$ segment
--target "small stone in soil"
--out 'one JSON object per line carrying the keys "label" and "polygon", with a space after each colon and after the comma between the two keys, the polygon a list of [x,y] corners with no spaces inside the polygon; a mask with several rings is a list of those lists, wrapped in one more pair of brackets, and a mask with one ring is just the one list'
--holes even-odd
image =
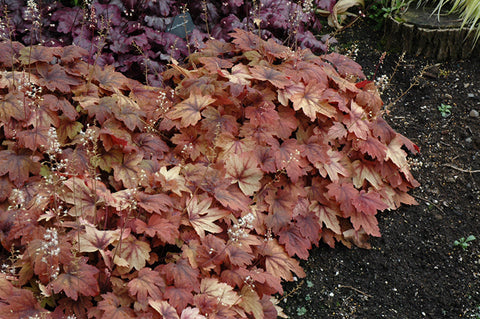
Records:
{"label": "small stone in soil", "polygon": [[475,118],[479,117],[479,112],[476,110],[474,109],[470,111],[469,116],[473,118]]}

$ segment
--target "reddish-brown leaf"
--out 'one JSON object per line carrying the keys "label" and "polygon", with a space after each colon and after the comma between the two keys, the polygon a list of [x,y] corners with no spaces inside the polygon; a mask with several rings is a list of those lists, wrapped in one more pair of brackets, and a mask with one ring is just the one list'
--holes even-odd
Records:
{"label": "reddish-brown leaf", "polygon": [[75,108],[68,100],[63,97],[58,97],[54,95],[50,94],[43,94],[40,102],[39,100],[39,105],[45,109],[49,109],[56,112],[61,110],[62,114],[72,121],[74,121],[79,115]]}
{"label": "reddish-brown leaf", "polygon": [[296,199],[292,198],[292,194],[290,194],[284,190],[279,189],[278,191],[273,190],[269,190],[265,198],[265,202],[269,204],[269,213],[265,220],[266,226],[272,229],[276,233],[283,227],[287,226],[291,222],[293,209],[296,203]]}
{"label": "reddish-brown leaf", "polygon": [[162,140],[160,136],[150,133],[139,133],[134,136],[133,141],[136,144],[146,157],[153,159],[161,159],[164,157],[164,153],[169,151],[168,145]]}
{"label": "reddish-brown leaf", "polygon": [[83,128],[83,124],[77,121],[72,121],[68,119],[61,115],[60,119],[60,123],[58,127],[57,128],[57,133],[58,139],[61,143],[66,144],[68,141],[69,143],[68,139],[73,140],[75,136],[76,136],[81,132]]}
{"label": "reddish-brown leaf", "polygon": [[168,281],[173,282],[176,288],[184,288],[190,291],[197,289],[199,286],[199,272],[198,268],[193,268],[187,259],[181,258],[175,263],[168,263],[162,267],[162,273],[164,274]]}
{"label": "reddish-brown leaf", "polygon": [[368,215],[364,213],[355,211],[350,217],[350,220],[356,231],[357,230],[358,231],[362,229],[368,234],[373,236],[380,237],[381,236],[380,231],[378,225],[378,221],[375,216],[371,215]]}
{"label": "reddish-brown leaf", "polygon": [[329,161],[324,163],[320,162],[315,163],[315,166],[323,177],[329,176],[330,180],[336,182],[340,180],[339,174],[346,177],[350,176],[350,172],[348,168],[350,164],[347,157],[341,152],[330,149],[326,152],[329,157]]}
{"label": "reddish-brown leaf", "polygon": [[228,187],[221,187],[215,188],[214,193],[215,199],[219,201],[223,206],[235,211],[248,211],[250,203],[251,203],[251,199],[244,194],[237,185],[232,185]]}
{"label": "reddish-brown leaf", "polygon": [[344,77],[346,77],[350,75],[354,75],[360,79],[364,79],[366,78],[362,71],[362,67],[357,63],[346,56],[339,54],[335,52],[330,53],[330,54],[323,56],[323,60],[324,59],[332,63],[340,74]]}
{"label": "reddish-brown leaf", "polygon": [[369,80],[363,87],[356,95],[355,100],[358,104],[362,106],[372,113],[373,116],[377,115],[383,106],[383,102],[376,87],[374,83]]}
{"label": "reddish-brown leaf", "polygon": [[308,164],[304,157],[304,145],[299,145],[296,139],[289,139],[285,141],[280,145],[277,141],[272,147],[273,153],[275,157],[275,161],[277,170],[285,169],[292,182],[296,183],[301,176],[305,175],[306,172],[302,169],[309,165]]}
{"label": "reddish-brown leaf", "polygon": [[366,113],[364,109],[362,108],[356,103],[353,100],[351,103],[351,109],[348,115],[344,117],[343,123],[346,125],[348,131],[354,133],[357,137],[361,139],[366,140],[368,136],[370,131],[368,123],[368,118]]}
{"label": "reddish-brown leaf", "polygon": [[148,304],[160,314],[162,319],[179,319],[179,317],[174,307],[171,306],[167,301],[161,300],[156,300],[149,298],[148,300]]}
{"label": "reddish-brown leaf", "polygon": [[81,252],[92,252],[106,250],[107,247],[120,237],[120,229],[114,231],[108,230],[98,230],[95,226],[86,224],[85,227],[85,233],[80,234],[78,245]]}
{"label": "reddish-brown leaf", "polygon": [[0,44],[0,64],[5,67],[10,68],[12,68],[18,61],[19,52],[24,48],[24,45],[19,42],[15,41],[2,41]]}
{"label": "reddish-brown leaf", "polygon": [[189,201],[187,205],[187,210],[189,221],[192,226],[201,238],[205,237],[205,232],[217,233],[222,232],[223,229],[214,222],[219,219],[229,215],[231,212],[214,207],[210,207],[212,203],[212,197],[207,197],[203,199],[199,199],[194,195]]}
{"label": "reddish-brown leaf", "polygon": [[69,75],[65,72],[64,68],[57,64],[46,64],[42,63],[37,65],[36,69],[40,77],[38,78],[39,85],[47,87],[51,91],[59,90],[63,93],[67,93],[71,91],[71,86],[75,86],[82,83],[81,79]]}
{"label": "reddish-brown leaf", "polygon": [[117,265],[125,267],[129,270],[134,269],[139,270],[145,267],[146,262],[150,257],[150,253],[151,249],[150,244],[146,242],[141,240],[137,240],[131,233],[128,237],[124,238],[120,241],[115,244],[117,253],[115,256],[114,261]]}
{"label": "reddish-brown leaf", "polygon": [[[193,303],[193,296],[190,289],[180,288],[176,286],[168,286],[165,291],[164,298],[168,299],[170,305],[172,305],[177,311],[181,311],[186,308],[188,305]],[[184,319],[183,314],[182,315],[181,319]]]}
{"label": "reddish-brown leaf", "polygon": [[288,226],[282,229],[279,234],[279,243],[285,245],[286,252],[292,257],[296,254],[300,258],[307,259],[309,255],[308,250],[311,249],[311,241],[304,237],[303,231],[296,226],[297,225],[293,223]]}
{"label": "reddish-brown leaf", "polygon": [[231,42],[237,45],[240,50],[248,51],[256,49],[259,44],[262,40],[257,36],[250,32],[248,32],[244,30],[236,28],[232,34],[231,32],[231,36],[234,38]]}
{"label": "reddish-brown leaf", "polygon": [[162,218],[160,215],[154,214],[150,218],[147,224],[140,220],[135,220],[136,230],[139,233],[144,233],[148,236],[153,237],[157,236],[159,238],[164,242],[168,243],[173,245],[180,236],[179,230],[180,224],[180,220],[179,216],[176,220]]}
{"label": "reddish-brown leaf", "polygon": [[80,260],[78,261],[73,261],[71,265],[64,266],[65,273],[61,273],[55,280],[51,282],[52,287],[55,293],[59,293],[60,291],[64,291],[66,295],[74,300],[77,300],[79,295],[90,296],[96,296],[99,292],[99,286],[97,280],[97,275],[99,271],[96,267],[86,264],[86,260]]}
{"label": "reddish-brown leaf", "polygon": [[148,194],[144,192],[136,192],[136,198],[138,205],[150,213],[155,213],[160,214],[165,211],[167,211],[169,207],[173,206],[173,202],[171,198],[167,195],[162,193],[154,194]]}
{"label": "reddish-brown leaf", "polygon": [[337,110],[325,100],[321,93],[325,90],[325,86],[314,82],[310,82],[304,89],[304,90],[291,96],[290,99],[293,103],[294,110],[302,110],[306,116],[308,116],[314,122],[316,118],[318,113],[330,118],[335,117]]}
{"label": "reddish-brown leaf", "polygon": [[258,168],[258,164],[254,155],[250,152],[246,153],[238,154],[233,154],[227,158],[226,163],[226,176],[232,178],[233,182],[237,182],[240,188],[245,195],[250,196],[260,189],[261,185],[260,181],[263,176],[263,172]]}
{"label": "reddish-brown leaf", "polygon": [[277,88],[283,89],[286,86],[290,84],[290,81],[284,73],[276,70],[274,68],[261,65],[256,65],[250,69],[251,75],[252,73],[253,78],[262,81],[267,81],[274,85]]}
{"label": "reddish-brown leaf", "polygon": [[378,190],[385,185],[384,184],[380,175],[375,169],[375,163],[365,162],[359,161],[361,160],[357,160],[352,163],[352,167],[354,171],[354,174],[352,174],[353,183],[355,187],[359,189],[363,187],[365,181],[367,181],[376,189]]}
{"label": "reddish-brown leaf", "polygon": [[200,286],[200,292],[218,301],[218,303],[224,305],[228,306],[232,306],[240,302],[241,298],[233,289],[233,287],[225,283],[221,282],[216,278],[209,278],[207,277],[202,279]]}
{"label": "reddish-brown leaf", "polygon": [[117,92],[120,90],[125,90],[129,88],[130,80],[121,73],[115,71],[115,67],[112,65],[108,65],[102,68],[96,64],[95,69],[93,76],[96,81],[98,81],[98,85],[103,89],[112,92]]}
{"label": "reddish-brown leaf", "polygon": [[17,133],[18,142],[22,147],[27,148],[33,151],[37,150],[41,145],[47,146],[49,142],[49,126],[41,126],[43,127],[34,128],[30,130],[24,130]]}
{"label": "reddish-brown leaf", "polygon": [[139,165],[143,158],[143,154],[134,152],[124,154],[123,159],[121,163],[112,162],[112,167],[114,170],[114,177],[116,181],[122,182],[125,188],[133,189],[139,185]]}
{"label": "reddish-brown leaf", "polygon": [[40,163],[38,163],[36,157],[33,157],[29,154],[23,152],[17,153],[11,150],[0,150],[0,177],[8,173],[10,179],[18,188],[22,185],[27,181],[29,177],[29,172],[35,175],[39,173],[40,169]]}
{"label": "reddish-brown leaf", "polygon": [[105,121],[113,116],[113,109],[116,108],[116,102],[111,96],[107,96],[100,98],[93,96],[82,96],[80,97],[74,97],[74,100],[78,101],[81,107],[87,111],[90,117],[94,117],[102,125]]}
{"label": "reddish-brown leaf", "polygon": [[262,99],[257,101],[251,106],[247,106],[245,109],[245,117],[249,119],[252,124],[257,125],[276,125],[280,119],[278,112],[276,110],[276,106],[272,103],[268,101]]}
{"label": "reddish-brown leaf", "polygon": [[306,275],[302,268],[300,266],[298,261],[288,256],[284,249],[275,239],[271,239],[263,246],[259,252],[265,259],[266,271],[275,276],[283,279],[288,281],[292,281],[293,277],[292,272],[301,277],[305,277]]}
{"label": "reddish-brown leaf", "polygon": [[419,185],[412,175],[410,171],[410,167],[407,160],[407,156],[406,151],[402,150],[402,146],[407,146],[412,151],[416,152],[418,147],[410,141],[398,133],[395,138],[387,145],[387,149],[386,160],[390,159],[394,164],[398,167],[399,171],[403,173],[408,181],[414,186],[418,186]]}
{"label": "reddish-brown leaf", "polygon": [[306,156],[309,161],[313,164],[320,162],[320,163],[329,161],[328,150],[331,148],[321,141],[320,136],[311,136],[305,144],[303,144],[303,155]]}
{"label": "reddish-brown leaf", "polygon": [[371,216],[376,215],[378,210],[382,211],[388,208],[388,206],[381,198],[379,194],[373,191],[369,191],[368,193],[363,190],[361,190],[357,197],[354,198],[352,202],[357,210]]}
{"label": "reddish-brown leaf", "polygon": [[58,54],[62,48],[56,47],[49,47],[42,45],[32,45],[34,46],[24,47],[20,50],[20,55],[19,60],[25,65],[35,64],[33,63],[40,62],[51,63],[54,57],[54,54]]}
{"label": "reddish-brown leaf", "polygon": [[63,183],[66,188],[66,191],[62,199],[69,204],[74,205],[69,211],[70,216],[81,216],[85,217],[88,216],[92,217],[96,215],[97,205],[104,203],[104,198],[103,194],[107,194],[109,193],[104,184],[100,181],[96,181],[89,179],[82,179],[77,177],[73,177]]}
{"label": "reddish-brown leaf", "polygon": [[369,136],[365,139],[358,139],[353,142],[354,146],[364,153],[368,154],[369,155],[373,158],[382,161],[385,159],[387,151],[387,147],[381,142],[376,138],[374,138],[370,136]]}
{"label": "reddish-brown leaf", "polygon": [[110,119],[103,123],[102,127],[98,133],[101,140],[106,151],[109,151],[113,148],[118,147],[122,148],[125,153],[129,153],[133,151],[138,151],[138,150],[132,141],[132,137],[130,132],[118,121],[114,118],[110,118]]}
{"label": "reddish-brown leaf", "polygon": [[105,293],[107,294],[102,294],[102,300],[98,302],[97,308],[104,311],[103,317],[108,318],[131,319],[136,317],[134,312],[126,298],[119,298],[116,294],[109,292]]}
{"label": "reddish-brown leaf", "polygon": [[320,238],[321,226],[321,221],[319,221],[318,216],[312,214],[309,208],[309,212],[305,215],[299,216],[296,217],[296,224],[297,228],[301,230],[302,236],[310,240],[311,243],[318,244]]}
{"label": "reddish-brown leaf", "polygon": [[356,211],[353,205],[353,201],[358,197],[359,193],[354,187],[351,183],[342,183],[334,182],[327,186],[329,196],[335,198],[337,203],[339,204],[344,217],[352,216]]}
{"label": "reddish-brown leaf", "polygon": [[19,93],[10,93],[10,92],[5,95],[2,94],[0,97],[0,121],[7,123],[12,118],[20,121],[24,121],[28,119],[31,113],[30,108],[26,106],[22,99],[20,99]]}
{"label": "reddish-brown leaf", "polygon": [[233,64],[230,60],[224,59],[217,57],[202,57],[198,58],[199,62],[203,63],[205,68],[209,71],[213,73],[220,69],[227,69],[232,68]]}
{"label": "reddish-brown leaf", "polygon": [[198,308],[185,307],[187,308],[182,308],[181,317],[180,319],[206,319],[208,318],[200,314],[200,309]]}
{"label": "reddish-brown leaf", "polygon": [[230,74],[228,71],[224,70],[219,74],[227,78],[228,78],[230,84],[231,83],[236,84],[242,86],[248,85],[252,82],[249,80],[253,79],[253,78],[249,70],[248,66],[241,64],[237,64],[232,67]]}
{"label": "reddish-brown leaf", "polygon": [[79,46],[75,45],[69,45],[62,48],[62,51],[60,56],[62,64],[63,63],[70,63],[80,59],[81,58],[85,56],[88,56],[89,52],[85,49]]}
{"label": "reddish-brown leaf", "polygon": [[150,269],[151,268],[142,268],[138,273],[138,277],[133,279],[127,284],[129,292],[131,296],[136,296],[139,302],[146,305],[148,301],[147,298],[151,298],[155,300],[159,300],[163,297],[163,292],[165,289],[165,282],[158,272]]}
{"label": "reddish-brown leaf", "polygon": [[248,249],[239,245],[231,244],[232,245],[228,245],[226,250],[228,257],[230,261],[233,265],[241,267],[246,267],[248,264],[249,266],[254,258],[254,257],[252,253],[248,251]]}
{"label": "reddish-brown leaf", "polygon": [[197,92],[191,92],[190,97],[176,105],[165,115],[172,120],[180,119],[181,127],[186,127],[191,125],[195,125],[201,118],[201,111],[206,107],[211,104],[215,102],[216,100],[210,96],[202,95]]}
{"label": "reddish-brown leaf", "polygon": [[376,119],[372,124],[372,128],[373,136],[375,137],[379,137],[381,142],[388,144],[396,135],[395,131],[391,128],[389,124],[381,117],[380,116],[376,118]]}
{"label": "reddish-brown leaf", "polygon": [[118,120],[122,121],[129,130],[133,131],[137,128],[141,129],[145,126],[145,122],[144,118],[146,115],[145,113],[139,106],[135,101],[127,97],[122,94],[114,94],[110,97],[115,100],[117,107],[112,109],[114,115]]}
{"label": "reddish-brown leaf", "polygon": [[3,318],[15,319],[32,318],[41,318],[44,316],[48,316],[47,311],[42,308],[31,290],[25,289],[20,289],[13,286],[6,278],[6,274],[0,274],[0,317]]}

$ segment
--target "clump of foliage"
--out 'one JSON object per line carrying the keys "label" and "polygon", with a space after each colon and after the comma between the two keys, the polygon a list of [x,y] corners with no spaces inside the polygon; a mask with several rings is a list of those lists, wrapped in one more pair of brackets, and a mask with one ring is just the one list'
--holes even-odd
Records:
{"label": "clump of foliage", "polygon": [[469,235],[467,238],[463,237],[459,239],[454,241],[454,246],[459,246],[464,250],[466,250],[470,245],[472,241],[476,240],[476,237],[473,235]]}
{"label": "clump of foliage", "polygon": [[[88,50],[90,61],[100,65],[114,65],[118,71],[131,78],[156,86],[163,86],[161,74],[172,60],[183,62],[184,58],[201,47],[207,38],[227,39],[234,28],[240,28],[261,33],[262,38],[273,38],[288,45],[311,48],[315,53],[323,53],[327,51],[328,43],[334,41],[327,36],[319,40],[312,32],[318,33],[322,26],[318,16],[314,15],[313,8],[304,8],[292,0],[226,1],[181,1],[169,0],[159,1],[127,0],[99,1],[83,1],[81,6],[65,6],[59,1],[46,1],[46,5],[33,7],[34,0],[27,5],[27,1],[7,1],[5,8],[0,11],[0,16],[3,23],[0,28],[6,38],[10,37],[25,44],[42,44],[48,46],[62,46],[74,44]],[[177,24],[182,22],[181,14],[189,13],[195,24],[194,29],[188,31],[186,39],[169,32],[175,19]],[[317,1],[316,7],[331,9],[336,0]]]}
{"label": "clump of foliage", "polygon": [[188,66],[173,65],[163,76],[174,84],[175,91],[145,86],[114,71],[113,66],[88,65],[88,51],[77,46],[54,47],[26,46],[14,41],[0,44],[0,97],[0,242],[12,256],[0,274],[0,317],[95,318],[276,318],[279,310],[271,296],[282,291],[281,281],[305,275],[295,256],[306,259],[310,248],[321,240],[333,247],[336,241],[367,247],[367,235],[381,236],[375,215],[379,211],[396,208],[402,203],[416,202],[406,192],[417,184],[409,170],[404,147],[416,153],[416,146],[392,129],[381,117],[382,102],[373,83],[366,81],[359,65],[336,53],[318,57],[307,49],[294,51],[271,40],[266,41],[249,32],[237,29],[230,43],[210,39],[202,50],[190,56]]}

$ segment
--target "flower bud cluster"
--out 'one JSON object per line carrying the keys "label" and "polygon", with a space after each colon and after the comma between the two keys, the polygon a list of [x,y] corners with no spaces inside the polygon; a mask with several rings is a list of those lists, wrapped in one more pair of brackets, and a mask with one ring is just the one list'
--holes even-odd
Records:
{"label": "flower bud cluster", "polygon": [[255,216],[251,213],[247,214],[241,218],[239,218],[236,224],[232,225],[233,226],[227,230],[228,234],[231,241],[236,242],[243,238],[244,238],[248,237],[249,231],[254,228],[253,227],[253,223],[255,219]]}
{"label": "flower bud cluster", "polygon": [[11,205],[8,206],[8,210],[18,209],[22,209],[24,207],[26,200],[24,191],[19,189],[12,189],[9,198]]}
{"label": "flower bud cluster", "polygon": [[43,237],[42,244],[40,248],[38,248],[37,252],[42,254],[41,261],[46,264],[50,266],[49,274],[52,279],[56,279],[58,275],[60,270],[57,262],[53,264],[50,258],[58,256],[60,252],[59,242],[58,237],[58,233],[56,228],[47,228],[45,233]]}
{"label": "flower bud cluster", "polygon": [[32,25],[34,29],[39,29],[41,26],[41,19],[40,12],[38,8],[38,6],[35,0],[28,0],[27,3],[27,8],[25,12],[25,19],[32,22]]}

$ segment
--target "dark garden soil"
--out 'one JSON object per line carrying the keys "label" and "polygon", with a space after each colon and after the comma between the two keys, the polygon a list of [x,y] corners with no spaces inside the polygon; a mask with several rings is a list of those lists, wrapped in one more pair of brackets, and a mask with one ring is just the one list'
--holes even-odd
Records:
{"label": "dark garden soil", "polygon": [[[394,129],[408,137],[420,147],[421,154],[411,157],[411,170],[421,186],[410,193],[418,200],[419,206],[405,206],[395,211],[386,211],[378,215],[382,238],[371,238],[371,249],[347,248],[339,244],[334,250],[323,244],[312,250],[310,258],[302,263],[307,274],[306,278],[285,285],[285,293],[280,302],[286,314],[293,318],[480,318],[480,116],[480,62],[471,60],[442,63],[431,62],[420,57],[402,57],[398,52],[388,52],[382,65],[378,64],[383,51],[381,43],[382,32],[377,32],[361,20],[337,36],[340,51],[359,49],[355,59],[362,66],[367,77],[372,78],[377,68],[376,78],[385,75],[392,79],[382,96],[389,112],[384,116]],[[455,246],[454,241],[470,235],[477,237],[468,247]],[[451,106],[451,114],[442,114],[438,109],[442,104]]]}

